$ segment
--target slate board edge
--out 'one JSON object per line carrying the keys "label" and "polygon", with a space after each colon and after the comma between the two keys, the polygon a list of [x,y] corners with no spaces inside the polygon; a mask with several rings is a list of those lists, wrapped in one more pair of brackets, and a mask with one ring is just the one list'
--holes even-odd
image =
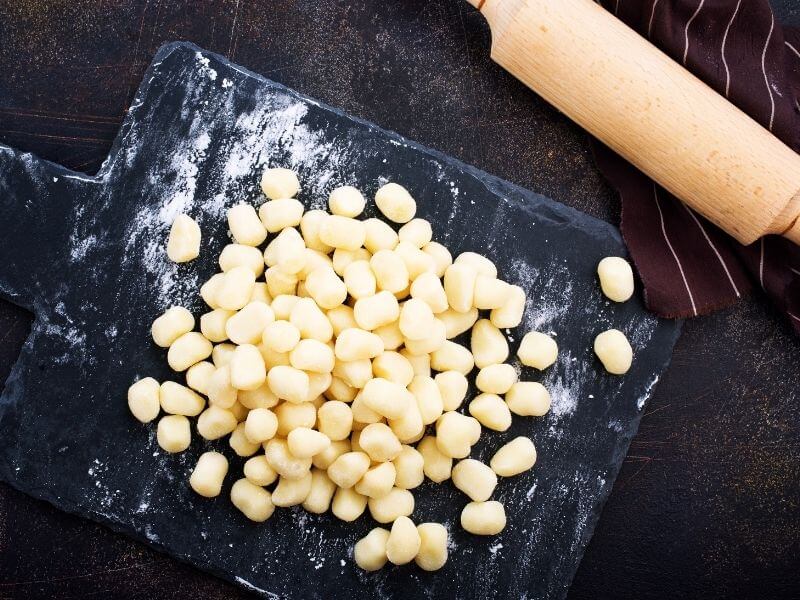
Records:
{"label": "slate board edge", "polygon": [[[158,66],[175,51],[186,50],[210,56],[233,69],[267,84],[303,101],[311,103],[380,133],[388,138],[429,156],[436,161],[447,163],[476,178],[494,194],[503,197],[513,194],[522,196],[525,202],[511,198],[506,199],[532,213],[530,202],[553,214],[552,221],[574,228],[579,221],[581,230],[593,229],[595,233],[609,235],[620,243],[621,237],[616,227],[558,202],[489,174],[452,157],[409,140],[398,134],[381,128],[373,123],[352,116],[232,63],[220,55],[206,51],[189,42],[172,42],[162,46],[155,55],[134,98],[132,105],[121,126],[107,158],[95,176],[76,173],[60,165],[36,158],[38,165],[55,173],[80,175],[79,179],[96,184],[101,182],[112,172],[119,154],[125,147],[126,140],[135,120],[138,99],[144,96]],[[2,468],[0,479],[27,495],[49,502],[60,510],[83,517],[89,513],[95,521],[169,555],[185,563],[202,569],[251,591],[270,597],[278,597],[274,593],[257,588],[245,580],[218,569],[210,563],[189,559],[187,555],[172,551],[165,545],[138,532],[128,524],[108,517],[103,514],[83,508],[81,513],[71,502],[69,507],[46,490],[24,490],[17,486],[12,474]],[[622,461],[637,430],[642,416],[642,411],[631,425],[619,458],[599,497],[597,510],[586,523],[577,552],[578,559],[563,586],[565,596],[574,576],[621,467]],[[5,384],[5,392],[17,381],[17,364],[15,364]],[[669,343],[673,346],[680,334],[682,321],[676,321]],[[33,156],[0,144],[0,151],[10,152],[14,156]],[[16,304],[20,300],[11,296],[9,290],[0,290],[0,294]],[[30,335],[23,348],[24,353],[33,339]],[[648,400],[656,385],[646,391]],[[543,215],[536,212],[536,218],[541,219]]]}

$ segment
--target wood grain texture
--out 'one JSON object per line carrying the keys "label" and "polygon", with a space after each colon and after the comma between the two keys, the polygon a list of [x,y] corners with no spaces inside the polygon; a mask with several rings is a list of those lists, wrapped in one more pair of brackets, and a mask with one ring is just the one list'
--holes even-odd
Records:
{"label": "wood grain texture", "polygon": [[492,29],[492,58],[503,67],[656,182],[745,245],[767,234],[780,234],[800,244],[800,226],[794,227],[800,211],[800,157],[753,119],[592,0],[487,0],[480,9]]}
{"label": "wood grain texture", "polygon": [[[596,172],[583,133],[489,59],[489,31],[483,18],[461,0],[287,2],[125,1],[76,0],[70,4],[25,0],[0,4],[0,140],[77,169],[98,169],[150,57],[164,40],[189,39],[226,55],[258,72],[513,181],[614,223],[619,218],[616,199]],[[571,598],[792,598],[800,595],[800,505],[800,413],[798,343],[776,314],[757,296],[726,312],[687,322],[670,371],[658,387],[574,583]],[[4,486],[0,489],[0,599],[105,597],[110,594],[126,599],[245,598],[248,594],[147,549],[103,527],[59,512]],[[0,304],[0,379],[4,380],[31,323],[24,310]],[[775,0],[776,10],[800,23],[794,0]]]}

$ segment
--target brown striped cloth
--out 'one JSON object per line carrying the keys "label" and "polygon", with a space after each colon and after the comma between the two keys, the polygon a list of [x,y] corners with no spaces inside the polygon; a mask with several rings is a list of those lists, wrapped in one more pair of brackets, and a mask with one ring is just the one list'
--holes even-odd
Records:
{"label": "brown striped cloth", "polygon": [[[800,335],[800,247],[778,236],[768,236],[745,247],[700,216],[596,140],[593,144],[598,167],[620,194],[622,206],[621,230],[643,283],[646,306],[664,317],[692,317],[731,305],[754,287],[764,291]],[[776,21],[768,0],[601,0],[602,5],[755,119],[795,151],[800,151],[800,30],[783,27]]]}

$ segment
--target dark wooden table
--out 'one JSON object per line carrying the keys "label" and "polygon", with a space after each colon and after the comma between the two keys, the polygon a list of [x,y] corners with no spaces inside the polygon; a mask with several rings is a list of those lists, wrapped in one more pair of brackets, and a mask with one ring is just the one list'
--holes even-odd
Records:
{"label": "dark wooden table", "polygon": [[[618,218],[617,200],[593,166],[584,133],[489,61],[489,32],[483,21],[463,0],[326,1],[290,0],[116,0],[0,0],[0,141],[79,170],[94,172],[103,160],[147,64],[161,42],[189,39],[275,80],[505,178],[614,223]],[[800,595],[800,343],[758,294],[731,309],[686,323],[669,371],[657,389],[572,587],[570,598],[664,598],[685,597],[788,598]],[[113,593],[119,598],[246,597],[246,593],[87,521],[65,514],[0,484],[0,599],[105,597]],[[27,334],[32,315],[0,301],[0,382],[5,379]],[[796,0],[774,0],[783,22],[800,24],[800,8]]]}

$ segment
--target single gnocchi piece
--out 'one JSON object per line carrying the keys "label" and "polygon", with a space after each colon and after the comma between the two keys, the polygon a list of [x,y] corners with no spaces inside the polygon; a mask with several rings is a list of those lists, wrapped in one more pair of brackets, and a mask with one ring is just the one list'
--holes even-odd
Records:
{"label": "single gnocchi piece", "polygon": [[502,308],[507,303],[511,293],[511,286],[507,283],[494,277],[480,274],[476,277],[473,301],[473,306],[481,310],[489,310]]}
{"label": "single gnocchi piece", "polygon": [[502,504],[496,501],[488,501],[484,502],[471,502],[466,505],[462,511],[461,516],[461,524],[464,529],[469,532],[478,535],[495,535],[501,532],[506,526],[506,517],[504,508]]}
{"label": "single gnocchi piece", "polygon": [[137,381],[129,387],[127,396],[129,408],[134,417],[142,423],[147,423],[153,421],[158,415],[161,409],[160,400],[160,384],[153,377],[147,377]]}
{"label": "single gnocchi piece", "polygon": [[311,490],[312,482],[312,473],[309,471],[300,478],[294,479],[280,477],[277,485],[272,493],[272,500],[275,506],[284,507],[295,506],[301,504],[305,501]]}
{"label": "single gnocchi piece", "polygon": [[306,245],[308,248],[321,253],[325,255],[333,249],[319,239],[319,229],[322,222],[327,218],[328,213],[322,210],[311,210],[302,215],[300,225],[300,229]]}
{"label": "single gnocchi piece", "polygon": [[436,423],[436,444],[441,453],[451,458],[464,458],[469,455],[471,448],[479,439],[481,432],[481,424],[474,418],[452,411],[442,415]]}
{"label": "single gnocchi piece", "polygon": [[504,394],[509,391],[518,380],[518,375],[516,370],[511,364],[494,364],[481,368],[476,378],[476,386],[483,392],[497,394]]}
{"label": "single gnocchi piece", "polygon": [[399,229],[398,234],[400,242],[407,242],[421,249],[431,242],[432,238],[432,228],[430,222],[424,219],[419,218],[415,218],[406,223]]}
{"label": "single gnocchi piece", "polygon": [[242,457],[248,457],[253,455],[261,448],[261,444],[252,442],[248,438],[245,430],[246,426],[246,422],[238,423],[228,440],[229,445],[236,455]]}
{"label": "single gnocchi piece", "polygon": [[301,202],[293,198],[287,197],[283,197],[269,200],[260,206],[259,211],[259,217],[266,230],[270,233],[277,233],[288,227],[296,227],[300,224],[303,214],[304,208]]}
{"label": "single gnocchi piece", "polygon": [[362,569],[366,571],[376,571],[382,568],[388,560],[386,549],[387,544],[390,534],[388,530],[378,527],[373,529],[363,538],[356,543],[354,547],[354,559],[357,565]]}
{"label": "single gnocchi piece", "polygon": [[364,452],[368,454],[371,460],[379,462],[391,461],[401,452],[402,448],[401,444],[397,437],[391,428],[385,424],[381,423],[376,423],[368,425],[362,430],[359,439],[359,443]]}
{"label": "single gnocchi piece", "polygon": [[160,447],[167,452],[172,453],[177,453],[182,452],[188,448],[191,442],[191,433],[189,420],[184,415],[166,415],[159,420],[157,428],[157,441]]}
{"label": "single gnocchi piece", "polygon": [[527,333],[523,338],[517,353],[520,360],[524,365],[538,369],[543,370],[552,365],[556,360],[558,352],[558,347],[556,342],[549,336],[539,332],[533,331]]}
{"label": "single gnocchi piece", "polygon": [[471,372],[475,365],[474,358],[471,352],[463,346],[449,340],[446,340],[439,349],[432,352],[431,357],[431,366],[434,370],[441,371],[456,371],[466,376]]}
{"label": "single gnocchi piece", "polygon": [[351,488],[340,488],[336,490],[331,506],[331,511],[337,518],[346,522],[352,522],[362,515],[366,509],[368,499]]}
{"label": "single gnocchi piece", "polygon": [[492,278],[496,278],[498,273],[496,267],[492,261],[486,257],[474,252],[463,252],[455,259],[454,264],[460,264],[469,266],[475,271],[477,275],[484,275]]}
{"label": "single gnocchi piece", "polygon": [[168,364],[174,370],[179,372],[186,371],[188,368],[210,356],[213,350],[213,346],[209,340],[204,337],[201,333],[191,331],[178,337],[169,348],[167,355]]}
{"label": "single gnocchi piece", "polygon": [[372,467],[366,472],[355,486],[355,491],[369,498],[380,498],[384,497],[390,493],[394,485],[396,477],[396,470],[393,462],[382,462]]}
{"label": "single gnocchi piece", "polygon": [[413,299],[420,300],[426,303],[433,313],[441,313],[448,309],[448,302],[446,293],[439,277],[435,273],[427,272],[419,275],[412,283],[410,289],[410,294]]}
{"label": "single gnocchi piece", "polygon": [[161,384],[159,391],[159,398],[162,409],[168,414],[181,415],[190,417],[199,415],[205,407],[205,402],[204,398],[189,388],[175,382],[166,381]]}
{"label": "single gnocchi piece", "polygon": [[266,380],[267,374],[265,364],[261,354],[256,346],[249,344],[244,344],[236,347],[229,364],[231,384],[236,390],[254,390],[263,385]]}
{"label": "single gnocchi piece", "polygon": [[343,274],[344,283],[351,297],[356,299],[365,298],[374,295],[377,290],[377,282],[369,262],[366,260],[357,260],[352,262],[344,269]]}
{"label": "single gnocchi piece", "polygon": [[317,427],[319,432],[326,435],[332,441],[340,441],[348,438],[351,433],[354,419],[352,410],[348,404],[342,401],[327,401],[317,410]]}
{"label": "single gnocchi piece", "polygon": [[173,262],[180,263],[191,261],[199,256],[201,239],[201,231],[199,226],[194,219],[184,214],[180,214],[174,220],[171,227],[167,245],[167,255]]}
{"label": "single gnocchi piece", "polygon": [[230,495],[232,503],[238,509],[250,520],[256,522],[265,522],[274,512],[275,505],[272,500],[272,495],[266,490],[247,479],[243,478],[236,481],[232,486]]}
{"label": "single gnocchi piece", "polygon": [[300,191],[300,184],[296,174],[289,169],[283,168],[269,168],[263,172],[261,180],[261,187],[262,191],[266,197],[272,200],[287,198],[292,198]]}
{"label": "single gnocchi piece", "polygon": [[321,222],[319,230],[319,237],[322,242],[333,248],[349,250],[353,251],[359,249],[364,244],[366,237],[366,231],[362,221],[344,216],[334,214],[329,216]]}
{"label": "single gnocchi piece", "polygon": [[309,384],[309,378],[307,373],[293,367],[280,365],[272,367],[267,374],[267,381],[270,389],[278,398],[286,400],[289,402],[298,403],[304,402],[308,396]]}
{"label": "single gnocchi piece", "polygon": [[408,517],[413,513],[415,503],[413,494],[408,490],[395,487],[390,490],[390,492],[378,498],[370,498],[368,502],[370,513],[373,519],[380,523],[390,523],[403,516]]}
{"label": "single gnocchi piece", "polygon": [[502,332],[487,319],[481,319],[476,322],[472,329],[471,338],[471,348],[474,361],[476,366],[481,369],[488,366],[503,363],[508,357],[509,351],[508,344]]}
{"label": "single gnocchi piece", "polygon": [[186,333],[190,332],[194,328],[195,320],[190,311],[183,307],[177,306],[173,306],[166,311],[153,322],[151,329],[152,336],[154,341],[158,346],[166,348],[170,347],[176,340]]}
{"label": "single gnocchi piece", "polygon": [[602,291],[606,297],[615,302],[624,302],[632,297],[634,290],[634,281],[632,269],[628,261],[620,257],[606,257],[601,260],[597,267],[597,271]]}
{"label": "single gnocchi piece", "polygon": [[377,286],[380,290],[384,290],[393,294],[401,292],[409,286],[410,278],[407,266],[400,255],[394,250],[379,250],[368,260],[375,277]]}
{"label": "single gnocchi piece", "polygon": [[237,243],[253,247],[258,246],[266,239],[267,233],[253,206],[244,203],[240,203],[230,208],[227,213],[228,224],[232,234]]}
{"label": "single gnocchi piece", "polygon": [[423,425],[428,425],[433,423],[441,416],[444,411],[444,406],[440,390],[434,379],[429,376],[422,375],[418,375],[413,377],[407,388],[413,395],[416,401],[417,405]]}
{"label": "single gnocchi piece", "polygon": [[310,470],[312,462],[310,458],[303,458],[295,457],[289,450],[288,445],[285,439],[273,438],[264,445],[265,457],[270,467],[280,476],[290,479],[298,479],[302,477]]}
{"label": "single gnocchi piece", "polygon": [[300,340],[300,332],[295,325],[286,320],[277,320],[266,324],[262,333],[262,343],[273,351],[281,353],[287,353],[294,349]]}
{"label": "single gnocchi piece", "polygon": [[363,452],[357,451],[352,451],[341,455],[329,466],[327,471],[330,478],[334,483],[341,488],[351,488],[361,479],[370,467],[370,459],[368,455]]}
{"label": "single gnocchi piece", "polygon": [[551,399],[548,391],[540,382],[516,382],[510,388],[505,396],[505,401],[511,411],[515,414],[522,416],[543,416],[549,411],[551,404]]}
{"label": "single gnocchi piece", "polygon": [[424,459],[421,453],[416,449],[408,445],[403,445],[400,453],[394,458],[393,463],[395,467],[395,479],[394,486],[403,489],[412,489],[421,485],[424,480]]}
{"label": "single gnocchi piece", "polygon": [[377,377],[391,381],[401,386],[406,387],[410,384],[414,376],[413,368],[410,362],[400,353],[393,351],[386,351],[373,358],[373,374]]}
{"label": "single gnocchi piece", "polygon": [[483,393],[474,398],[470,403],[468,409],[470,414],[478,420],[483,426],[496,431],[505,431],[510,427],[512,420],[511,413],[508,406],[501,397],[495,394]]}
{"label": "single gnocchi piece", "polygon": [[208,394],[209,402],[222,408],[230,409],[236,403],[238,396],[238,390],[232,386],[229,362],[217,368],[211,377],[209,384]]}
{"label": "single gnocchi piece", "polygon": [[255,275],[252,269],[247,266],[237,266],[224,273],[224,275],[217,288],[214,295],[214,300],[218,307],[230,311],[236,311],[244,307],[250,300],[255,283]]}
{"label": "single gnocchi piece", "polygon": [[468,496],[474,501],[483,502],[490,498],[497,484],[497,477],[493,470],[488,466],[474,459],[465,459],[460,461],[453,467],[451,477],[454,485]]}
{"label": "single gnocchi piece", "polygon": [[278,419],[274,412],[267,408],[256,408],[249,411],[245,421],[245,427],[244,432],[249,441],[255,444],[262,444],[274,438],[277,433],[278,427]]}
{"label": "single gnocchi piece", "polygon": [[533,442],[528,438],[520,436],[507,443],[498,450],[490,461],[490,465],[493,471],[498,475],[504,477],[509,477],[517,475],[530,469],[535,464],[537,455]]}
{"label": "single gnocchi piece", "polygon": [[317,454],[324,451],[330,446],[331,440],[325,434],[308,427],[298,427],[289,432],[287,439],[288,447],[291,454],[299,458],[310,458]]}
{"label": "single gnocchi piece", "polygon": [[266,327],[275,320],[274,312],[269,306],[261,302],[255,302],[251,301],[225,322],[225,329],[226,335],[233,343],[241,345],[246,344],[256,344],[262,341],[263,332]]}
{"label": "single gnocchi piece", "polygon": [[416,448],[423,458],[423,469],[425,476],[436,483],[440,483],[451,476],[453,458],[440,451],[436,436],[425,436],[419,443]]}
{"label": "single gnocchi piece", "polygon": [[421,540],[420,535],[411,519],[405,516],[401,516],[396,519],[392,525],[391,531],[386,543],[386,554],[389,561],[396,565],[406,564],[412,561],[417,555],[421,546]]}
{"label": "single gnocchi piece", "polygon": [[443,411],[454,411],[458,409],[465,399],[469,384],[467,379],[463,373],[452,370],[439,372],[435,377],[434,380],[438,387],[442,398]]}
{"label": "single gnocchi piece", "polygon": [[335,359],[334,350],[327,344],[314,339],[302,339],[290,353],[290,365],[296,369],[309,373],[324,374],[332,373],[335,363]]}
{"label": "single gnocchi piece", "polygon": [[226,341],[228,337],[226,330],[227,321],[236,314],[235,311],[231,311],[219,308],[213,310],[202,315],[200,319],[200,327],[202,335],[211,342],[218,343]]}
{"label": "single gnocchi piece", "polygon": [[415,400],[413,396],[405,387],[391,381],[381,378],[375,378],[368,381],[362,392],[362,399],[366,406],[380,415],[389,419],[398,419],[402,418]]}
{"label": "single gnocchi piece", "polygon": [[202,496],[209,498],[215,497],[219,495],[221,491],[221,487],[228,470],[228,462],[225,456],[216,452],[211,451],[203,453],[200,457],[190,477],[190,485],[195,492]]}
{"label": "single gnocchi piece", "polygon": [[407,223],[413,219],[416,213],[416,202],[408,191],[402,186],[396,183],[387,183],[380,188],[376,193],[375,198],[375,202],[378,208],[385,217],[391,221],[402,224]]}
{"label": "single gnocchi piece", "polygon": [[202,361],[189,368],[186,372],[186,380],[189,387],[201,394],[207,395],[211,377],[217,368],[212,363],[207,361]]}
{"label": "single gnocchi piece", "polygon": [[336,307],[342,304],[346,299],[348,292],[347,286],[331,267],[321,267],[311,271],[305,281],[305,288],[311,298],[313,298],[320,308],[328,310]]}
{"label": "single gnocchi piece", "polygon": [[311,471],[311,485],[308,494],[302,504],[303,508],[307,511],[312,513],[319,514],[325,513],[329,508],[335,492],[337,488],[335,483],[332,482],[325,471],[319,468],[313,468]]}
{"label": "single gnocchi piece", "polygon": [[631,346],[625,335],[620,331],[615,329],[611,329],[601,333],[595,338],[594,345],[594,349],[595,353],[602,363],[607,372],[616,375],[622,375],[628,372],[631,366],[633,358],[633,351]]}
{"label": "single gnocchi piece", "polygon": [[206,440],[213,440],[221,438],[233,432],[238,424],[238,421],[233,412],[215,405],[211,405],[199,415],[197,423],[197,429],[199,434]]}
{"label": "single gnocchi piece", "polygon": [[428,337],[433,326],[435,317],[431,308],[426,302],[412,298],[405,302],[400,312],[399,323],[398,323],[400,330],[405,338],[413,340],[422,340]]}
{"label": "single gnocchi piece", "polygon": [[417,529],[420,539],[420,545],[418,553],[415,558],[416,564],[425,571],[435,571],[441,569],[447,561],[448,557],[448,533],[446,528],[442,525],[438,523],[429,522],[417,525]]}
{"label": "single gnocchi piece", "polygon": [[444,288],[446,293],[449,306],[455,311],[462,313],[470,311],[473,307],[474,294],[477,277],[477,273],[470,265],[453,263],[446,270],[444,276]]}
{"label": "single gnocchi piece", "polygon": [[328,202],[331,214],[347,217],[354,218],[361,214],[365,208],[366,200],[358,189],[352,186],[342,186],[334,189],[330,194]]}
{"label": "single gnocchi piece", "polygon": [[257,278],[264,272],[264,263],[261,252],[256,247],[235,243],[226,245],[223,249],[218,259],[219,265],[223,273],[227,272],[236,267],[242,266],[250,268]]}
{"label": "single gnocchi piece", "polygon": [[498,329],[507,329],[517,327],[521,323],[524,313],[526,302],[526,296],[524,290],[520,287],[515,285],[511,285],[508,291],[508,295],[504,304],[497,308],[492,309],[490,313],[490,320]]}
{"label": "single gnocchi piece", "polygon": [[278,476],[277,472],[270,466],[266,456],[261,455],[252,457],[246,461],[243,468],[244,474],[248,481],[256,485],[261,487],[270,485],[276,481]]}
{"label": "single gnocchi piece", "polygon": [[292,430],[302,427],[312,428],[316,420],[316,407],[314,403],[310,402],[292,403],[294,402],[283,402],[276,407],[274,411],[278,420],[278,426],[277,435],[283,437],[287,437]]}
{"label": "single gnocchi piece", "polygon": [[425,245],[422,250],[432,258],[434,267],[434,272],[438,278],[443,278],[447,268],[452,264],[453,260],[451,253],[446,247],[439,243],[432,241]]}
{"label": "single gnocchi piece", "polygon": [[478,318],[479,314],[478,310],[473,307],[467,311],[462,313],[449,308],[441,313],[437,313],[437,318],[442,321],[445,326],[446,339],[451,339],[469,330],[474,325]]}
{"label": "single gnocchi piece", "polygon": [[356,322],[360,328],[369,331],[373,331],[382,326],[392,323],[398,319],[400,315],[400,308],[396,297],[389,291],[383,290],[372,296],[359,299],[355,302],[354,309],[354,317]]}

